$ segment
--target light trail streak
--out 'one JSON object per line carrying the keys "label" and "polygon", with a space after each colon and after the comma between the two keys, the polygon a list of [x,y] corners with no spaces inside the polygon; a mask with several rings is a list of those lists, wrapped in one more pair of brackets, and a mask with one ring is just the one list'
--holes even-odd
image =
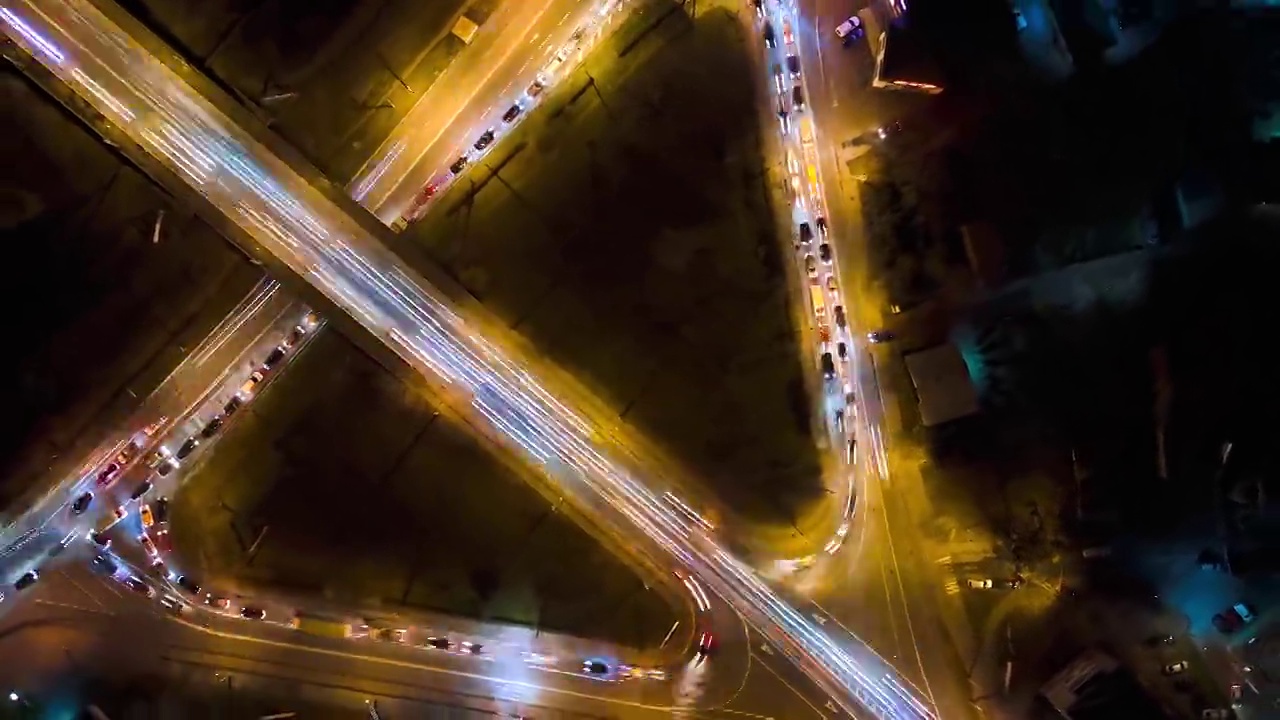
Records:
{"label": "light trail streak", "polygon": [[930,720],[936,716],[894,675],[891,665],[853,635],[833,637],[795,609],[707,535],[705,526],[664,500],[663,477],[655,471],[641,484],[626,450],[570,408],[570,398],[554,393],[477,333],[471,323],[449,307],[448,298],[406,268],[402,262],[308,182],[237,127],[160,62],[141,49],[86,0],[6,0],[12,5],[31,9],[22,20],[6,8],[5,25],[16,42],[93,106],[103,108],[105,101],[76,81],[62,54],[30,25],[85,51],[96,63],[78,68],[91,76],[99,64],[134,95],[124,99],[137,115],[120,128],[143,147],[179,168],[195,190],[295,272],[309,281],[430,383],[451,382],[454,389],[441,395],[458,410],[486,420],[481,431],[538,467],[560,495],[617,537],[626,537],[633,553],[646,554],[645,539],[697,576],[700,584],[725,599],[748,623],[784,651],[811,680],[849,713],[859,717],[865,708],[880,718]]}

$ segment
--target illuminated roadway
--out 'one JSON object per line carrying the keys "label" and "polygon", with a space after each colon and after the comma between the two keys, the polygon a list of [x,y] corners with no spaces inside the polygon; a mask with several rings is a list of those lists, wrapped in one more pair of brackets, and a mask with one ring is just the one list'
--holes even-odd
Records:
{"label": "illuminated roadway", "polygon": [[[596,32],[601,29],[596,20],[626,0],[544,0],[540,2],[505,2],[485,21],[470,43],[417,99],[414,106],[361,169],[349,187],[353,197],[389,224],[403,213],[421,187],[448,174],[447,168],[470,147],[484,127],[502,127],[501,115],[518,100],[528,108],[535,99],[524,96],[526,88],[553,63],[555,53],[568,42],[575,29],[591,21]],[[570,66],[574,60],[568,58],[562,66]]]}
{"label": "illuminated roadway", "polygon": [[0,13],[7,34],[151,154],[160,159],[246,233],[382,341],[462,413],[475,420],[476,429],[542,469],[556,491],[611,532],[628,539],[637,556],[690,569],[803,670],[837,704],[855,716],[934,717],[917,690],[903,683],[893,669],[857,638],[821,627],[796,609],[714,541],[698,525],[660,498],[663,489],[652,476],[643,485],[624,467],[636,461],[609,439],[608,424],[589,422],[568,408],[569,396],[561,389],[550,393],[482,337],[450,306],[454,305],[382,247],[377,238],[219,112],[88,3],[73,0],[7,1]]}

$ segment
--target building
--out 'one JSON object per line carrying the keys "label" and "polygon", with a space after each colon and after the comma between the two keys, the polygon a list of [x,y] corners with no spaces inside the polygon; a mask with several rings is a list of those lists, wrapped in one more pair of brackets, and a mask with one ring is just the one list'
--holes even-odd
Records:
{"label": "building", "polygon": [[966,365],[958,349],[949,343],[905,355],[904,359],[914,387],[922,425],[926,427],[932,427],[975,414],[980,409],[977,392]]}

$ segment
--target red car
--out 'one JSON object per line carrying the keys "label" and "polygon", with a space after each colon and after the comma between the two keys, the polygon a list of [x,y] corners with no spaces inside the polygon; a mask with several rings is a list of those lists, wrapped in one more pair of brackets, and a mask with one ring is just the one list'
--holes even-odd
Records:
{"label": "red car", "polygon": [[143,547],[149,556],[154,557],[158,555],[158,551],[154,543],[148,535],[144,533],[138,537],[138,541]]}
{"label": "red car", "polygon": [[96,478],[96,483],[100,486],[105,486],[114,481],[121,468],[120,464],[116,462],[110,462],[104,469],[100,471]]}
{"label": "red car", "polygon": [[171,543],[169,534],[167,529],[162,528],[156,532],[153,541],[156,547],[157,547],[164,552],[171,552]]}

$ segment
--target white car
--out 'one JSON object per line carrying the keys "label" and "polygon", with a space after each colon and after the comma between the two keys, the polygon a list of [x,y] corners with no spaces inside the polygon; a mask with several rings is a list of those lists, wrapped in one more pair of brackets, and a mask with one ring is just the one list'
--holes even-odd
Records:
{"label": "white car", "polygon": [[969,588],[976,589],[991,589],[994,585],[992,579],[970,579],[966,581]]}
{"label": "white car", "polygon": [[1183,673],[1188,669],[1189,665],[1187,661],[1180,661],[1166,665],[1162,668],[1162,672],[1166,675],[1178,675]]}
{"label": "white car", "polygon": [[843,39],[853,33],[862,26],[862,22],[860,18],[856,16],[851,16],[835,28],[835,33],[838,38]]}

